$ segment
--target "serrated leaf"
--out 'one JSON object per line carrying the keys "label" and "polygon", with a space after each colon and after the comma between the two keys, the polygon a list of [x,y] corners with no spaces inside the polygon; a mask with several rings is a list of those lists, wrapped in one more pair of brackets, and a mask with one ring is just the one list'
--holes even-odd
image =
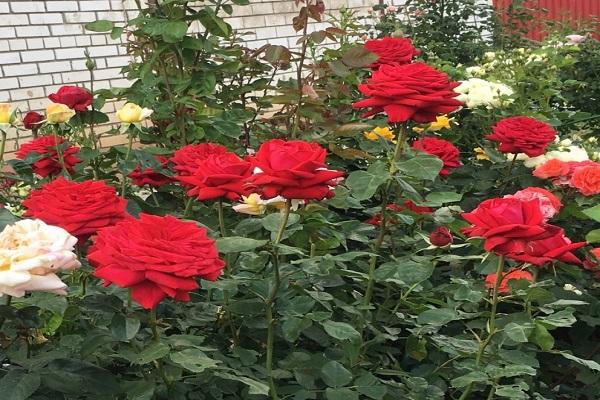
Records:
{"label": "serrated leaf", "polygon": [[90,31],[97,32],[107,32],[112,30],[114,26],[114,22],[107,20],[99,20],[91,22],[85,24],[85,29]]}
{"label": "serrated leaf", "polygon": [[353,327],[348,323],[332,321],[326,321],[321,323],[328,335],[339,340],[351,340],[360,337],[360,333]]}
{"label": "serrated leaf", "polygon": [[29,398],[39,387],[41,382],[40,377],[37,373],[27,373],[25,370],[15,369],[9,371],[0,381],[0,397],[4,400],[24,400]]}
{"label": "serrated leaf", "polygon": [[264,246],[268,241],[266,240],[258,240],[249,238],[239,237],[224,237],[216,239],[216,242],[219,252],[223,254],[248,251]]}
{"label": "serrated leaf", "polygon": [[352,379],[352,373],[348,370],[340,363],[336,361],[330,361],[325,363],[321,369],[321,376],[324,382],[330,387],[340,387],[344,386],[349,383]]}
{"label": "serrated leaf", "polygon": [[171,361],[194,373],[200,373],[208,369],[214,368],[218,366],[219,362],[220,361],[212,359],[199,349],[191,348],[170,354]]}

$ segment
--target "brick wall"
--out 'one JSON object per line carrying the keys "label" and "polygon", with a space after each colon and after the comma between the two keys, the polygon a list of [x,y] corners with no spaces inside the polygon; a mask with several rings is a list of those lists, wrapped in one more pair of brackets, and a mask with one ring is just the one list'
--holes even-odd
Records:
{"label": "brick wall", "polygon": [[[44,1],[0,0],[0,102],[9,102],[23,112],[43,110],[48,103],[47,96],[64,84],[89,86],[90,75],[85,66],[84,50],[88,50],[99,68],[95,72],[96,88],[119,87],[125,86],[129,83],[120,74],[121,67],[127,64],[129,59],[119,41],[112,40],[108,35],[85,31],[83,24],[99,19],[107,19],[121,24],[135,15],[136,6],[134,0],[50,0]],[[233,15],[227,19],[235,30],[255,32],[246,36],[249,45],[258,47],[266,43],[296,46],[297,35],[289,24],[298,12],[293,0],[252,1],[250,6],[235,7]],[[345,7],[365,9],[379,2],[376,0],[324,0],[329,11]],[[23,138],[28,132],[11,132],[11,141],[7,146],[8,151],[15,150],[17,135]],[[103,111],[112,115],[119,104],[107,103]],[[106,137],[103,144],[110,145],[116,139]]]}

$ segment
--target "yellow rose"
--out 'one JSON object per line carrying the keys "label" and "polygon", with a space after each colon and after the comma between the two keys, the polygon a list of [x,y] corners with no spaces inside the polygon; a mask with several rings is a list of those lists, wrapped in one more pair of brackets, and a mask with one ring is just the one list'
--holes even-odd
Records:
{"label": "yellow rose", "polygon": [[47,106],[46,111],[46,117],[48,122],[52,124],[67,123],[75,114],[75,112],[67,106],[63,104],[59,103],[52,103]]}
{"label": "yellow rose", "polygon": [[149,117],[153,112],[151,109],[143,108],[138,105],[134,103],[126,103],[121,109],[117,111],[116,115],[119,120],[123,123],[138,123]]}
{"label": "yellow rose", "polygon": [[252,215],[260,215],[264,213],[266,209],[265,201],[261,199],[260,195],[256,193],[253,193],[248,196],[242,196],[242,203],[232,207],[237,212]]}
{"label": "yellow rose", "polygon": [[10,124],[13,117],[12,106],[8,103],[0,103],[0,124]]}
{"label": "yellow rose", "polygon": [[436,117],[436,121],[435,121],[430,124],[428,129],[432,131],[437,131],[443,129],[451,129],[451,127],[450,122],[453,121],[453,118],[448,118],[446,114],[439,116]]}
{"label": "yellow rose", "polygon": [[368,132],[364,132],[364,137],[369,140],[373,141],[377,141],[380,137],[381,138],[388,141],[392,141],[395,137],[394,133],[387,127],[381,128],[383,127],[377,127],[372,130],[373,131]]}
{"label": "yellow rose", "polygon": [[489,157],[483,148],[479,147],[473,149],[477,160],[488,160],[489,162],[490,158]]}

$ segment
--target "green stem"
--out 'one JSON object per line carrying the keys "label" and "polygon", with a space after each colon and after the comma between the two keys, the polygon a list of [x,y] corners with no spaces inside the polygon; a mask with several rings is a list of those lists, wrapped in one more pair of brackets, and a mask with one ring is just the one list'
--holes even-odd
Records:
{"label": "green stem", "polygon": [[153,188],[151,186],[150,189],[151,196],[156,207],[160,207],[160,204],[155,192]]}
{"label": "green stem", "polygon": [[0,142],[0,170],[3,168],[4,164],[4,158],[6,142],[7,138],[7,134],[5,130],[0,130],[1,137]]}
{"label": "green stem", "polygon": [[[492,305],[490,317],[488,321],[488,335],[486,339],[481,342],[476,356],[475,363],[476,370],[480,365],[485,350],[491,341],[496,332],[496,319],[498,300],[498,291],[504,277],[502,273],[504,268],[504,256],[499,256],[496,272],[496,281],[495,281],[492,293]],[[460,397],[459,400],[463,400],[467,399],[472,390],[474,384],[470,383]]]}
{"label": "green stem", "polygon": [[269,381],[270,395],[273,400],[278,400],[277,391],[272,372],[273,368],[274,336],[274,326],[275,322],[274,313],[274,308],[275,302],[281,283],[281,278],[279,266],[279,260],[277,246],[282,239],[288,222],[291,206],[291,200],[287,200],[283,212],[281,224],[273,243],[274,247],[273,254],[273,267],[274,271],[273,282],[273,287],[270,295],[266,302],[267,339],[266,369]]}
{"label": "green stem", "polygon": [[219,225],[221,236],[221,237],[225,237],[227,236],[226,231],[224,217],[224,213],[223,204],[222,200],[219,200],[218,205],[218,215]]}
{"label": "green stem", "polygon": [[189,217],[190,212],[191,212],[193,201],[194,200],[193,197],[188,197],[185,204],[185,208],[183,216],[184,219]]}
{"label": "green stem", "polygon": [[[158,326],[157,317],[156,306],[150,310],[149,320],[149,324],[151,328],[154,342],[160,342],[160,334],[158,330]],[[157,359],[154,363],[158,372],[168,389],[171,384],[164,370],[163,365],[162,359]]]}
{"label": "green stem", "polygon": [[[303,94],[303,85],[302,72],[305,62],[308,43],[307,31],[308,29],[308,11],[306,14],[302,35],[303,40],[302,45],[298,67],[296,72],[297,74],[298,98],[298,103],[295,111],[293,128],[291,134],[291,138],[295,139],[297,135],[297,131],[299,127],[301,106]],[[306,8],[310,6],[311,0],[307,0]]]}
{"label": "green stem", "polygon": [[56,131],[59,129],[59,125],[57,124],[55,129],[53,129],[53,134],[55,141],[55,146],[58,158],[63,174],[70,176],[66,168],[62,151],[61,147],[59,143],[58,135]]}
{"label": "green stem", "polygon": [[[125,156],[125,161],[126,163],[129,159],[133,144],[134,135],[133,133],[133,129],[129,126],[128,133],[128,145]],[[124,171],[122,171],[122,178],[121,197],[125,198],[125,196],[127,177]]]}

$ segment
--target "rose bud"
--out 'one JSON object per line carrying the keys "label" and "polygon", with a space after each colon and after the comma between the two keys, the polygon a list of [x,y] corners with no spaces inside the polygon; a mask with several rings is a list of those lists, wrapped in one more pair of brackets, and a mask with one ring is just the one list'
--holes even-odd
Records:
{"label": "rose bud", "polygon": [[453,236],[449,229],[443,226],[440,226],[433,231],[430,235],[430,241],[433,246],[443,247],[453,243]]}

